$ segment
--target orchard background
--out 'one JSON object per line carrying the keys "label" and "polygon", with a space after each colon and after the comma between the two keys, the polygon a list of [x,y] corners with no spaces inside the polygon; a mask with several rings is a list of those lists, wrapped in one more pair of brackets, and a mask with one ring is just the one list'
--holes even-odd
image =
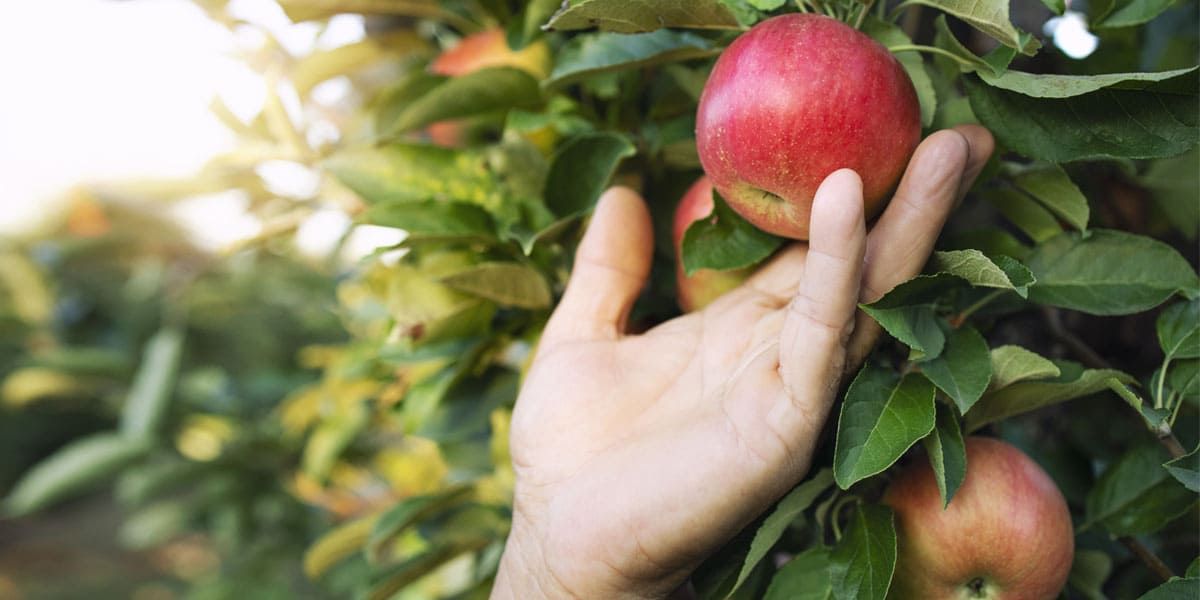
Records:
{"label": "orchard background", "polygon": [[[77,190],[54,229],[0,242],[0,597],[136,596],[211,598],[256,597],[481,598],[487,595],[508,528],[513,480],[506,444],[510,412],[537,336],[569,277],[574,247],[598,194],[614,182],[641,189],[655,217],[657,249],[653,274],[632,318],[643,329],[677,314],[675,268],[753,268],[784,242],[756,230],[719,202],[715,217],[691,227],[679,258],[671,243],[671,213],[684,191],[701,173],[694,140],[696,102],[715,58],[739,32],[773,14],[807,10],[845,19],[895,51],[918,91],[924,132],[976,121],[995,133],[998,151],[948,224],[924,273],[863,308],[889,333],[836,407],[807,481],[696,571],[692,583],[699,598],[884,598],[895,566],[895,528],[879,497],[896,464],[931,460],[948,502],[965,475],[964,435],[974,432],[1000,437],[1024,450],[1049,472],[1069,502],[1077,538],[1066,598],[1194,598],[1200,586],[1200,419],[1200,287],[1196,273],[1200,204],[1196,0],[1005,1],[673,0],[279,0],[288,19],[325,26],[338,13],[364,14],[367,36],[359,42],[298,55],[260,29],[261,47],[243,57],[272,83],[260,113],[244,120],[218,101],[211,107],[241,142],[185,181]],[[245,192],[262,231],[218,253],[201,250],[159,209],[189,196],[225,190]],[[294,237],[306,218],[329,209],[350,215],[355,223],[404,230],[398,241],[346,265],[340,244],[320,261],[298,253]],[[1067,20],[1099,36],[1097,51],[1080,60],[1065,56],[1042,30],[1044,22],[1070,8]],[[262,164],[283,162],[318,178],[312,193],[284,194],[264,180]],[[474,63],[436,58],[465,37],[483,32],[490,40]],[[230,28],[252,28],[218,0],[196,0],[211,19]],[[313,98],[331,80],[351,90],[333,106]],[[114,535],[126,552],[95,549],[90,540]]]}

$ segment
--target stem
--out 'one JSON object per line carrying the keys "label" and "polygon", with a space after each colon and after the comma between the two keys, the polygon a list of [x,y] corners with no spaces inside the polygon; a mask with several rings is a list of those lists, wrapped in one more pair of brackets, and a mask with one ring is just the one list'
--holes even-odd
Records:
{"label": "stem", "polygon": [[1171,427],[1175,423],[1180,409],[1183,403],[1183,398],[1175,392],[1172,392],[1167,401],[1167,405],[1175,404],[1168,422]]}
{"label": "stem", "polygon": [[860,31],[866,17],[873,5],[875,0],[868,0],[868,3],[863,4],[855,23],[854,27]]}
{"label": "stem", "polygon": [[1156,555],[1152,551],[1139,541],[1131,536],[1122,536],[1117,539],[1124,545],[1147,566],[1146,567],[1165,582],[1176,576],[1167,565]]}
{"label": "stem", "polygon": [[962,325],[968,317],[976,312],[1003,294],[1005,290],[996,290],[984,296],[974,303],[950,319],[951,325],[956,329]]}
{"label": "stem", "polygon": [[1043,307],[1042,311],[1044,320],[1055,337],[1068,346],[1071,351],[1076,354],[1085,365],[1091,368],[1104,369],[1111,369],[1112,365],[1071,332],[1062,324],[1060,312],[1056,309],[1051,307]]}
{"label": "stem", "polygon": [[940,55],[951,59],[964,66],[974,69],[976,64],[953,53],[937,47],[914,44],[906,44],[888,47],[888,50],[894,53],[906,51],[914,51],[923,52]]}
{"label": "stem", "polygon": [[1153,400],[1156,409],[1163,409],[1163,396],[1164,384],[1167,374],[1167,370],[1170,361],[1170,357],[1166,355],[1159,372],[1159,376]]}

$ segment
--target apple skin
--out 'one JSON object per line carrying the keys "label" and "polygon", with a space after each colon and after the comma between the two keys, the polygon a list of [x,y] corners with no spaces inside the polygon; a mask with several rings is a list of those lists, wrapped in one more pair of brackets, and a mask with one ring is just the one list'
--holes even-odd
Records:
{"label": "apple skin", "polygon": [[852,168],[862,178],[866,217],[876,216],[898,181],[920,138],[920,107],[911,80],[891,53],[866,35],[830,17],[812,14],[789,14],[766,19],[735,40],[720,56],[705,86],[699,104],[696,129],[697,147],[704,170],[732,208],[760,229],[783,237],[808,239],[811,205],[815,192],[826,176],[841,168]]}
{"label": "apple skin", "polygon": [[925,460],[908,465],[888,487],[883,502],[895,509],[898,538],[898,561],[890,598],[932,600],[953,599],[1022,600],[1051,600],[1057,597],[1067,580],[1074,556],[1074,535],[1069,511],[1064,497],[1048,475],[1022,451],[1002,441],[977,436],[966,439],[967,477],[944,511],[931,466]]}
{"label": "apple skin", "polygon": [[549,48],[544,41],[538,40],[517,51],[509,48],[503,29],[493,28],[470,35],[464,38],[457,44],[434,59],[429,66],[430,71],[436,74],[451,77],[465,75],[484,68],[508,66],[524,70],[537,79],[543,79],[548,75],[550,64]]}
{"label": "apple skin", "polygon": [[701,309],[723,294],[737,287],[752,273],[751,269],[743,269],[722,271],[707,269],[696,270],[690,277],[685,274],[682,259],[682,240],[687,229],[692,223],[709,217],[715,208],[712,196],[713,186],[707,177],[701,177],[686,192],[676,208],[673,224],[673,240],[676,256],[677,299],[680,307],[685,313]]}

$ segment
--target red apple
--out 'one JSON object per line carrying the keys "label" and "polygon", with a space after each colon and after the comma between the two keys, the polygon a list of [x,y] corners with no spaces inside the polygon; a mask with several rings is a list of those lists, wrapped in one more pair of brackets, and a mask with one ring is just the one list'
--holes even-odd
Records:
{"label": "red apple", "polygon": [[892,597],[927,600],[952,599],[1021,600],[1054,600],[1067,581],[1074,555],[1074,538],[1070,514],[1064,497],[1047,474],[1025,454],[1009,444],[990,438],[974,437],[966,439],[967,471],[965,480],[944,511],[932,468],[926,460],[915,463],[899,474],[886,491],[883,501],[896,511],[899,551]]}
{"label": "red apple", "polygon": [[731,207],[761,230],[796,239],[808,238],[811,202],[824,177],[841,168],[855,169],[862,179],[867,218],[876,215],[898,181],[920,138],[919,104],[912,83],[892,53],[866,35],[832,18],[813,14],[788,14],[765,20],[736,39],[720,56],[705,86],[698,108],[696,130],[698,152],[705,171]]}
{"label": "red apple", "polygon": [[[550,60],[549,48],[543,40],[537,40],[517,52],[509,47],[503,30],[496,28],[482,31],[465,37],[452,47],[439,55],[430,63],[429,69],[432,73],[449,77],[461,76],[489,67],[514,67],[525,71],[537,79],[543,79],[549,74]],[[427,137],[436,145],[447,147],[456,147],[464,145],[469,136],[469,123],[463,119],[431,123],[426,129]]]}
{"label": "red apple", "polygon": [[723,271],[704,269],[698,270],[690,276],[686,276],[682,262],[682,240],[687,229],[692,223],[707,218],[712,214],[715,205],[712,196],[713,187],[707,177],[701,177],[687,191],[676,208],[673,227],[673,237],[676,254],[676,272],[678,299],[679,306],[685,313],[701,309],[718,297],[741,284],[751,273],[750,269]]}
{"label": "red apple", "polygon": [[538,40],[517,51],[508,46],[503,30],[497,28],[482,31],[465,37],[454,46],[436,57],[430,65],[430,71],[436,74],[452,77],[468,74],[487,67],[509,66],[524,70],[537,79],[544,79],[548,73],[550,60],[549,49],[544,41]]}

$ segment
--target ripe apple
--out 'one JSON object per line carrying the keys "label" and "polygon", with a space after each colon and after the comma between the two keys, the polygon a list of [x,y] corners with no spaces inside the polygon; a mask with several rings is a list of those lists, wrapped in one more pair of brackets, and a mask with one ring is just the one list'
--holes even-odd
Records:
{"label": "ripe apple", "polygon": [[429,67],[430,71],[436,74],[451,77],[468,74],[489,67],[508,66],[524,70],[537,79],[543,79],[548,75],[550,64],[550,56],[548,47],[544,41],[538,40],[517,51],[509,48],[503,29],[493,28],[464,37],[454,46],[436,57]]}
{"label": "ripe apple", "polygon": [[911,81],[891,53],[866,35],[832,18],[813,14],[789,14],[767,19],[736,39],[719,57],[703,90],[697,114],[696,139],[702,165],[718,191],[739,214],[764,231],[796,239],[808,238],[811,202],[824,177],[841,168],[855,169],[862,179],[867,218],[875,216],[898,181],[920,138],[919,104]]}
{"label": "ripe apple", "polygon": [[[540,80],[548,75],[550,67],[550,57],[549,48],[543,40],[537,40],[517,52],[509,47],[503,29],[493,28],[464,37],[454,46],[436,57],[428,67],[432,73],[449,77],[465,75],[485,68],[506,66],[521,69]],[[460,147],[468,136],[468,123],[463,120],[452,120],[432,123],[426,129],[426,134],[434,144],[445,147]]]}
{"label": "ripe apple", "polygon": [[688,277],[685,273],[682,261],[682,241],[687,228],[693,223],[708,217],[712,214],[714,207],[712,195],[713,186],[707,177],[701,177],[687,191],[676,208],[673,225],[673,239],[676,252],[676,275],[679,307],[686,313],[701,309],[718,297],[741,284],[751,273],[750,269],[722,271],[707,269],[700,269]]}
{"label": "ripe apple", "polygon": [[932,467],[924,460],[904,469],[885,492],[884,501],[896,511],[899,551],[892,596],[899,598],[928,599],[1047,600],[1055,599],[1067,581],[1074,555],[1074,538],[1070,514],[1064,497],[1047,474],[1037,464],[1017,448],[996,439],[973,437],[966,439],[967,471],[965,480],[944,511]]}

